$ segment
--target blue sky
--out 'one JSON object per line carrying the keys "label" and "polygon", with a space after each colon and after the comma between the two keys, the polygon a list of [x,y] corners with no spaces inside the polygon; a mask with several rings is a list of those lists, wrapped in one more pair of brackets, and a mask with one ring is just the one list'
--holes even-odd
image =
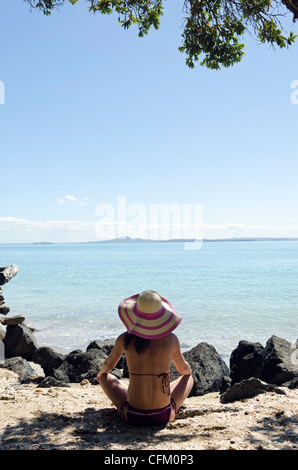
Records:
{"label": "blue sky", "polygon": [[[6,0],[0,4],[1,38],[0,80],[5,86],[5,103],[0,105],[0,156],[1,188],[0,243],[48,241],[88,241],[96,239],[96,207],[104,203],[113,206],[117,215],[118,196],[125,196],[128,206],[138,204],[147,209],[153,204],[203,205],[205,236],[209,238],[237,236],[298,236],[298,159],[297,142],[298,106],[291,101],[291,83],[298,79],[298,43],[288,50],[274,50],[247,37],[244,61],[231,68],[213,72],[197,65],[192,71],[185,64],[185,57],[177,50],[181,42],[182,1],[168,2],[160,30],[152,32],[144,38],[138,38],[136,28],[125,32],[118,23],[116,16],[91,15],[81,0],[77,6],[66,5],[49,17],[30,10],[23,0]],[[298,35],[298,30],[290,14],[287,22]]]}

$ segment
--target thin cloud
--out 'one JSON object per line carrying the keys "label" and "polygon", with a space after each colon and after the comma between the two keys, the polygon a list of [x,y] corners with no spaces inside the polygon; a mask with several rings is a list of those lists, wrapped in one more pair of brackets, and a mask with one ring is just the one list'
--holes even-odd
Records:
{"label": "thin cloud", "polygon": [[54,220],[42,221],[14,218],[16,217],[5,217],[0,219],[0,243],[28,243],[44,241],[53,242],[76,242],[93,241],[95,238],[95,233],[96,221],[60,220]]}
{"label": "thin cloud", "polygon": [[90,199],[89,197],[85,197],[82,199],[80,199],[73,195],[69,194],[68,194],[58,200],[58,203],[61,204],[72,203],[76,203],[79,207],[86,206],[87,206]]}

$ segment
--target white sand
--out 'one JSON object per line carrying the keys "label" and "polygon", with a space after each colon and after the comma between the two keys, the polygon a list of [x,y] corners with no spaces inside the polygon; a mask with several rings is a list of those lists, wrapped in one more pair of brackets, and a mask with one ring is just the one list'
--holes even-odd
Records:
{"label": "white sand", "polygon": [[38,388],[34,383],[20,385],[17,376],[11,371],[0,369],[0,448],[13,450],[22,449],[66,449],[85,450],[91,449],[126,450],[172,450],[235,449],[244,450],[267,449],[298,449],[298,390],[283,389],[287,395],[267,393],[251,398],[228,404],[220,404],[218,392],[198,397],[187,398],[184,407],[174,422],[163,427],[144,427],[136,428],[121,423],[115,409],[103,393],[99,386],[72,384],[70,388]]}

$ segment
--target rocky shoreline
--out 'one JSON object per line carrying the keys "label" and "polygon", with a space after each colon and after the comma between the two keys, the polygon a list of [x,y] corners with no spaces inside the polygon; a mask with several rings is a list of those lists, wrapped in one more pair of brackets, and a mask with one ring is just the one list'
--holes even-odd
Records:
{"label": "rocky shoreline", "polygon": [[[25,324],[23,317],[11,317],[4,320],[0,316],[0,323],[5,355],[0,362],[0,411],[1,415],[0,434],[0,449],[210,449],[297,449],[298,441],[297,429],[298,419],[298,346],[276,336],[271,336],[265,345],[241,340],[231,355],[229,366],[224,362],[213,346],[207,343],[201,343],[183,354],[193,369],[194,387],[174,422],[162,427],[134,429],[120,422],[115,409],[104,395],[96,380],[97,373],[113,347],[115,339],[92,341],[85,350],[75,350],[68,354],[62,354],[47,346],[38,346],[33,330]],[[121,380],[128,381],[129,377],[124,355],[112,373]],[[0,267],[0,272],[12,273],[18,271]],[[171,380],[175,379],[177,373],[173,365],[171,371]],[[10,277],[0,277],[0,284],[8,281]]]}
{"label": "rocky shoreline", "polygon": [[[189,396],[200,396],[214,392],[219,392],[221,401],[225,403],[254,396],[267,391],[280,393],[279,386],[295,389],[298,385],[298,365],[296,345],[276,336],[271,336],[264,347],[259,343],[252,343],[242,339],[230,356],[230,369],[212,345],[202,342],[190,350],[183,353],[186,359],[191,364],[195,384]],[[15,325],[7,325],[6,335],[3,341],[5,349],[5,360],[1,367],[14,371],[19,375],[21,384],[35,376],[35,381],[39,387],[66,387],[72,383],[80,383],[87,380],[91,385],[97,385],[96,375],[113,348],[115,338],[104,340],[94,340],[87,346],[86,351],[75,350],[67,354],[62,354],[47,346],[38,346],[33,331],[25,323]],[[124,354],[112,373],[120,379],[130,379]],[[38,377],[30,365],[29,361],[40,366],[44,376]],[[172,364],[171,371],[171,380],[177,378],[178,374]]]}

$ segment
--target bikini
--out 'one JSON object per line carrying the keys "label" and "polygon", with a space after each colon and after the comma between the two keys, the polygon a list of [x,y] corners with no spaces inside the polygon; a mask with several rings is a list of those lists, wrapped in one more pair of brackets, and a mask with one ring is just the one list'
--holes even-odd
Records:
{"label": "bikini", "polygon": [[[132,407],[127,401],[123,402],[120,413],[120,417],[123,422],[136,426],[146,426],[163,424],[169,421],[172,409],[173,409],[176,415],[178,411],[175,401],[172,397],[169,404],[163,408],[147,410],[139,409]],[[170,377],[169,373],[153,374],[138,374],[129,372],[130,375],[147,376],[155,376],[159,378],[162,377],[161,383],[163,392],[170,396]],[[124,413],[126,409],[126,419]]]}

